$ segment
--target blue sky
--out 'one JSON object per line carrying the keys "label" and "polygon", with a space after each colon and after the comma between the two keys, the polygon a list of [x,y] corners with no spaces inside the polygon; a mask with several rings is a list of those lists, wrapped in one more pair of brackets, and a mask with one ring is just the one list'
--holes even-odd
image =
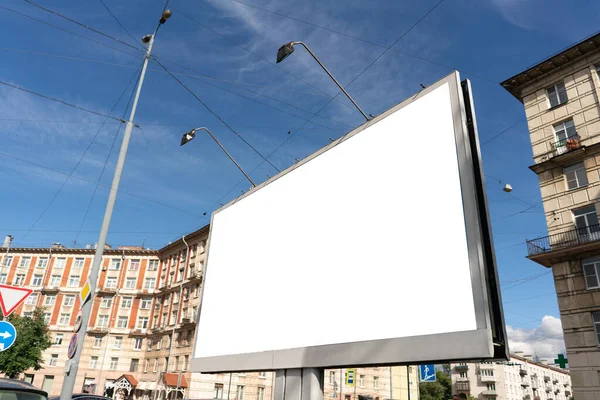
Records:
{"label": "blue sky", "polygon": [[[514,346],[551,356],[563,348],[552,277],[544,268],[525,259],[525,239],[547,234],[536,175],[527,168],[532,163],[531,148],[522,105],[497,83],[595,31],[600,3],[582,0],[577,7],[557,0],[446,0],[347,88],[367,113],[378,114],[455,69],[472,82],[481,139],[483,143],[509,127],[514,126],[482,148],[507,322]],[[269,154],[293,133],[293,137],[268,159],[281,170],[363,122],[362,118],[343,96],[339,96],[299,132],[295,132],[339,90],[301,48],[282,64],[274,65],[277,47],[291,40],[303,40],[345,86],[439,1],[316,1],[246,0],[256,8],[233,0],[172,0],[173,17],[160,30],[153,54],[174,72],[195,76],[177,76],[263,154]],[[0,85],[0,178],[3,182],[0,200],[0,233],[15,235],[15,246],[47,246],[53,242],[81,246],[96,241],[122,134],[120,130],[114,150],[108,155],[119,124],[95,116]],[[196,126],[208,126],[258,183],[276,172],[157,66],[152,62],[142,92],[132,140],[108,243],[159,247],[206,223],[213,209],[249,188],[233,165],[204,134],[183,148],[178,147],[182,133]],[[128,55],[0,8],[1,79],[90,109],[123,116],[132,85],[115,107],[115,103],[142,62],[136,51],[20,1],[6,0],[3,6],[132,54]],[[40,4],[131,44],[132,40],[98,1],[82,2],[38,0]],[[135,38],[151,33],[164,3],[159,0],[104,1]],[[406,142],[426,144],[427,139],[414,132]],[[510,195],[501,190],[505,182],[515,189]],[[71,178],[65,183],[65,178],[77,166]],[[100,184],[85,215],[99,180]],[[337,34],[316,25],[347,34]]]}

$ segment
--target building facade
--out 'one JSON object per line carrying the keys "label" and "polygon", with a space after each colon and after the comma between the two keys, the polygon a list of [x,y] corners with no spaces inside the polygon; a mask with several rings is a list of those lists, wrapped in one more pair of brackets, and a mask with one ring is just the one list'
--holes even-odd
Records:
{"label": "building facade", "polygon": [[[206,226],[158,250],[152,250],[135,247],[106,248],[104,255],[74,391],[106,395],[115,399],[158,400],[184,398],[193,399],[272,400],[274,374],[270,372],[219,374],[191,373],[190,366],[199,306],[209,227]],[[51,395],[59,395],[62,386],[68,346],[80,306],[79,293],[89,274],[95,251],[91,246],[85,249],[70,249],[56,244],[50,248],[8,248],[6,244],[0,251],[0,283],[31,288],[34,292],[14,311],[23,316],[30,316],[36,307],[41,307],[52,338],[52,346],[45,351],[43,370],[26,371],[21,378],[45,390]],[[325,371],[325,398],[344,400],[408,400],[417,398],[418,384],[417,369],[412,367],[355,368],[355,385],[347,385],[345,379],[346,369]],[[232,315],[232,328],[236,322]]]}
{"label": "building facade", "polygon": [[472,396],[476,399],[530,400],[568,400],[572,398],[571,379],[569,372],[553,365],[548,365],[547,360],[533,361],[532,356],[524,355],[520,351],[510,356],[509,362],[488,362],[451,364],[451,376],[454,393],[462,393]]}
{"label": "building facade", "polygon": [[598,98],[600,92],[600,35],[595,35],[504,81],[501,85],[524,104],[533,152],[534,164],[529,168],[538,175],[549,235],[528,241],[528,258],[552,270],[556,289],[575,396],[579,400],[600,399],[600,239],[599,211],[600,207],[600,113]]}

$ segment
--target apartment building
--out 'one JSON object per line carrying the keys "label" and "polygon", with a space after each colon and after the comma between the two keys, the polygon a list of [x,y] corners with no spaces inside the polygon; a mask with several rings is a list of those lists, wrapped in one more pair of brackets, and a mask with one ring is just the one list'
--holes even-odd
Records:
{"label": "apartment building", "polygon": [[517,352],[510,357],[510,361],[495,362],[463,363],[451,365],[451,376],[454,393],[462,393],[472,396],[476,399],[530,400],[572,400],[571,378],[569,372],[553,365],[548,365],[547,360],[534,361],[532,357],[521,352]]}
{"label": "apartment building", "polygon": [[324,394],[324,399],[355,400],[403,400],[418,399],[418,368],[411,366],[400,366],[396,367],[380,367],[358,368],[354,369],[355,373],[355,385],[346,385],[345,377],[348,369],[331,369],[325,371]]}
{"label": "apartment building", "polygon": [[502,82],[503,87],[524,104],[533,152],[534,163],[529,168],[538,175],[549,235],[527,241],[528,258],[545,267],[552,269],[556,289],[575,396],[579,400],[600,399],[600,280],[600,226],[598,216],[600,209],[600,111],[598,99],[600,88],[600,35],[595,35]]}

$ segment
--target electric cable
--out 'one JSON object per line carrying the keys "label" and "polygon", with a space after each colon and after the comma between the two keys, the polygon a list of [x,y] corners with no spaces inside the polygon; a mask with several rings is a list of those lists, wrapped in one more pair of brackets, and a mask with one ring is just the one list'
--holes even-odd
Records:
{"label": "electric cable", "polygon": [[[87,146],[82,154],[62,184],[59,188],[54,194],[50,201],[30,227],[30,229],[21,237],[24,239],[44,216],[53,204],[56,199],[66,185],[73,174],[79,166],[102,130],[105,124],[102,124],[98,129],[95,134],[89,142]],[[131,77],[131,78],[119,96],[117,100],[109,112],[113,112],[116,107],[126,92],[136,75],[138,75],[138,71]],[[141,65],[140,68],[141,71]]]}
{"label": "electric cable", "polygon": [[101,3],[107,11],[112,17],[116,22],[125,32],[137,45],[138,41],[126,28],[119,20],[116,16],[105,3],[104,0],[100,0]]}

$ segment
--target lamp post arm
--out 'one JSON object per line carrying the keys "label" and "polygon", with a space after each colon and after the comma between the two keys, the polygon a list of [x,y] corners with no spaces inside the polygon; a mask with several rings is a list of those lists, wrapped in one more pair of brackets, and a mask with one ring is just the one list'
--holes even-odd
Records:
{"label": "lamp post arm", "polygon": [[224,152],[229,158],[243,174],[246,178],[252,185],[254,187],[256,187],[256,185],[248,175],[243,169],[235,160],[230,154],[222,145],[212,133],[209,129],[204,127],[202,127],[194,129],[194,131],[201,130],[205,130],[218,145]]}
{"label": "lamp post arm", "polygon": [[368,122],[370,119],[366,114],[353,99],[349,94],[344,88],[335,78],[324,65],[310,49],[306,44],[300,41],[294,41],[293,43],[294,45],[299,44],[297,45],[302,45],[317,62],[322,68],[337,85],[354,105]]}

